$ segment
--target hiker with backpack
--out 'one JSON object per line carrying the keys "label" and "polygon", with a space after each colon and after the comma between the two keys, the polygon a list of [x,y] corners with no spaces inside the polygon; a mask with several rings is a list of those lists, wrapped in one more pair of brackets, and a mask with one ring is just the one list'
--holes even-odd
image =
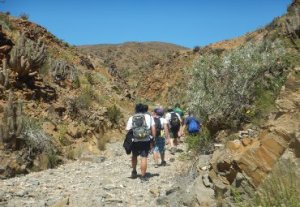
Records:
{"label": "hiker with backpack", "polygon": [[156,108],[154,111],[153,116],[155,124],[156,132],[156,136],[154,140],[154,153],[153,155],[156,169],[159,165],[158,164],[159,155],[160,155],[161,161],[160,166],[166,166],[165,155],[165,149],[166,139],[168,144],[170,142],[170,138],[167,121],[163,118],[164,112],[162,108]]}
{"label": "hiker with backpack", "polygon": [[138,161],[137,158],[139,155],[141,158],[141,180],[146,181],[147,159],[150,149],[150,143],[153,136],[154,138],[156,134],[155,127],[155,123],[152,117],[148,114],[144,113],[145,111],[145,107],[144,105],[139,103],[140,104],[136,104],[135,109],[135,114],[129,118],[127,123],[126,130],[128,131],[132,130],[132,133],[133,141],[131,149],[132,155],[131,164],[132,162],[132,168],[131,177],[133,178],[137,178],[137,171],[136,169]]}
{"label": "hiker with backpack", "polygon": [[171,154],[175,154],[177,145],[178,145],[178,141],[180,134],[181,125],[182,121],[179,114],[175,112],[174,112],[172,108],[169,108],[165,118],[166,118],[168,124],[169,132],[170,130],[171,143],[170,141],[171,147]]}
{"label": "hiker with backpack", "polygon": [[182,133],[183,135],[186,128],[190,136],[191,135],[196,135],[200,132],[201,128],[201,123],[197,120],[199,119],[196,119],[192,111],[189,111],[188,116],[185,120],[184,123],[182,130]]}
{"label": "hiker with backpack", "polygon": [[176,103],[174,109],[173,110],[174,112],[179,114],[182,120],[184,117],[184,113],[182,109],[180,108],[180,104],[178,103]]}

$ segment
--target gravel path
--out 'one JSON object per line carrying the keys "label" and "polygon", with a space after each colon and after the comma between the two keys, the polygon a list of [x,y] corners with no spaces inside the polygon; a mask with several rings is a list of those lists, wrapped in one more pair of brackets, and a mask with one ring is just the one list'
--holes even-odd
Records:
{"label": "gravel path", "polygon": [[62,165],[57,168],[29,174],[25,176],[4,180],[0,180],[0,206],[6,206],[11,207],[16,206],[20,207],[63,206],[81,207],[98,206],[141,206],[146,207],[162,205],[163,206],[168,206],[164,200],[169,195],[175,192],[180,188],[176,185],[178,181],[187,170],[188,162],[184,159],[184,145],[180,145],[181,152],[178,152],[174,155],[169,154],[169,151],[166,152],[167,162],[167,166],[162,166],[155,169],[152,155],[148,159],[148,170],[149,181],[143,182],[139,179],[131,179],[130,156],[126,155],[121,145],[121,142],[109,143],[106,150],[99,156],[86,156],[79,160],[71,163]]}

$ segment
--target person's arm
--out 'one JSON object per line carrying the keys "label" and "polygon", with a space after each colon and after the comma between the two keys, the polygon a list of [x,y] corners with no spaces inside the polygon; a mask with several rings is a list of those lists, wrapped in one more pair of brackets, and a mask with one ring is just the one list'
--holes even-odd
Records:
{"label": "person's arm", "polygon": [[164,126],[164,130],[166,139],[168,144],[170,143],[170,136],[167,122],[165,122],[163,126]]}
{"label": "person's arm", "polygon": [[131,116],[128,120],[125,130],[128,131],[131,129],[132,129],[132,118]]}
{"label": "person's arm", "polygon": [[156,133],[155,122],[152,116],[150,116],[151,120],[151,133],[154,139],[156,137]]}

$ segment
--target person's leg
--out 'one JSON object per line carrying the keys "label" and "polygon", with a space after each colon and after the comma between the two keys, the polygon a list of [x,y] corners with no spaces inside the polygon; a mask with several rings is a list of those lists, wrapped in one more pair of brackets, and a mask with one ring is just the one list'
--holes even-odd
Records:
{"label": "person's leg", "polygon": [[143,144],[142,142],[141,148],[142,146],[141,157],[141,178],[145,178],[146,173],[147,169],[147,160],[150,148],[150,142],[144,142]]}
{"label": "person's leg", "polygon": [[144,177],[146,173],[147,169],[147,157],[142,157],[141,160],[141,177]]}
{"label": "person's leg", "polygon": [[132,160],[131,158],[132,166],[133,171],[136,171],[137,161],[137,156],[133,155],[132,156]]}
{"label": "person's leg", "polygon": [[164,137],[160,137],[159,142],[159,149],[161,160],[161,164],[164,165],[165,163],[165,146],[166,142],[165,144],[165,139]]}
{"label": "person's leg", "polygon": [[136,169],[137,165],[137,156],[133,154],[132,157],[131,161],[132,165],[132,169],[131,176],[132,178],[136,178],[137,177],[137,173]]}

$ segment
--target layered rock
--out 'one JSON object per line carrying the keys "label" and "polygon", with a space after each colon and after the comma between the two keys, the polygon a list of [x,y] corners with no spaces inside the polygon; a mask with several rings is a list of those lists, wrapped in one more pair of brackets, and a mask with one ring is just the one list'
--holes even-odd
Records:
{"label": "layered rock", "polygon": [[225,149],[220,149],[214,152],[211,162],[211,169],[209,173],[210,178],[214,184],[215,190],[222,189],[224,194],[228,190],[230,185],[237,187],[242,187],[247,192],[251,191],[252,187],[256,188],[260,185],[266,176],[270,173],[277,162],[282,156],[286,150],[293,152],[296,159],[300,157],[300,80],[299,71],[297,68],[289,74],[285,85],[282,89],[276,101],[277,112],[270,115],[268,120],[260,127],[262,128],[257,135],[250,136],[247,132],[245,136],[240,132],[241,138],[230,141],[227,141]]}

